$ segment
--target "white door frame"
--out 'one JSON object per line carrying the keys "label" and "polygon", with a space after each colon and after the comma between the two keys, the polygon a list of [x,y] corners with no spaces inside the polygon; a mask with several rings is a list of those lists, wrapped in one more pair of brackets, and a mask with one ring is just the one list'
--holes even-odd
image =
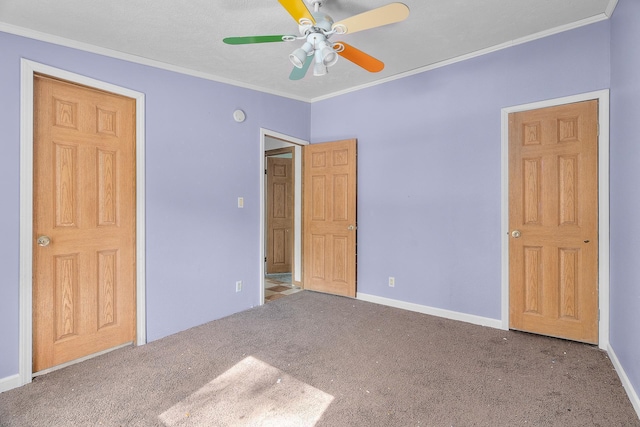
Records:
{"label": "white door frame", "polygon": [[[260,128],[260,148],[259,152],[260,158],[259,180],[260,196],[259,206],[260,212],[260,220],[259,265],[259,305],[263,305],[265,296],[264,287],[265,265],[264,261],[265,257],[265,231],[266,227],[265,186],[265,141],[267,137],[270,137],[282,140],[293,146],[300,146],[309,145],[309,141],[307,141],[267,129]],[[298,247],[301,240],[301,229],[302,215],[298,206],[301,200],[301,190],[300,186],[296,186],[295,193],[296,206],[294,206],[294,241],[299,243],[294,243],[294,252],[302,249]],[[301,173],[302,167],[302,156],[296,155],[295,174]],[[294,255],[295,269],[296,272],[301,272],[301,260],[296,260]]]}
{"label": "white door frame", "polygon": [[20,258],[19,365],[19,385],[24,385],[32,381],[32,330],[33,326],[32,315],[33,237],[33,126],[34,115],[33,92],[34,73],[40,73],[132,98],[136,100],[136,271],[136,345],[146,344],[146,316],[145,293],[146,286],[145,269],[145,116],[145,97],[142,93],[28,60],[22,58],[21,63],[21,108],[20,119],[21,123],[20,146]]}
{"label": "white door frame", "polygon": [[509,330],[509,208],[508,191],[509,179],[508,166],[509,126],[508,115],[512,113],[597,99],[599,103],[598,114],[599,132],[598,145],[598,227],[599,238],[598,259],[599,328],[598,347],[608,351],[609,343],[609,277],[610,265],[609,260],[610,250],[609,227],[609,96],[609,90],[601,90],[592,92],[504,108],[501,111],[502,151],[501,166],[502,176],[501,189],[502,275],[502,329]]}

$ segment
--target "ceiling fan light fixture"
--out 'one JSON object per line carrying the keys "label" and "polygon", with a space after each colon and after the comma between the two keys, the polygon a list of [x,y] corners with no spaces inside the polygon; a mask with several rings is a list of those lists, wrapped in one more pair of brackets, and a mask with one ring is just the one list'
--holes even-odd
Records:
{"label": "ceiling fan light fixture", "polygon": [[299,48],[289,55],[289,58],[291,62],[294,66],[298,68],[302,68],[305,59],[307,55],[306,54],[301,48]]}
{"label": "ceiling fan light fixture", "polygon": [[315,53],[315,58],[313,74],[315,76],[323,76],[327,74],[328,68],[327,70],[327,65],[324,63],[322,55],[320,50],[316,50]]}
{"label": "ceiling fan light fixture", "polygon": [[323,76],[327,74],[327,67],[322,63],[316,63],[314,64],[314,68],[313,75],[316,76]]}
{"label": "ceiling fan light fixture", "polygon": [[300,33],[300,37],[292,35],[275,35],[232,37],[222,38],[224,43],[233,45],[278,42],[286,42],[306,39],[303,45],[289,54],[289,58],[294,67],[289,76],[289,80],[300,80],[305,76],[312,63],[314,64],[314,76],[322,76],[328,74],[328,67],[333,66],[340,56],[372,73],[381,72],[384,68],[384,63],[377,59],[343,42],[332,43],[328,39],[335,34],[344,35],[392,24],[405,20],[409,15],[409,8],[401,2],[394,2],[335,22],[331,16],[320,12],[320,8],[325,0],[278,0],[296,22]]}
{"label": "ceiling fan light fixture", "polygon": [[289,59],[294,66],[298,68],[302,68],[306,60],[306,57],[310,55],[311,51],[313,50],[313,46],[307,42],[302,45],[302,47],[295,50],[289,55]]}
{"label": "ceiling fan light fixture", "polygon": [[327,46],[321,49],[320,52],[320,56],[321,54],[323,64],[328,67],[334,65],[338,60],[338,55],[333,48],[327,45]]}

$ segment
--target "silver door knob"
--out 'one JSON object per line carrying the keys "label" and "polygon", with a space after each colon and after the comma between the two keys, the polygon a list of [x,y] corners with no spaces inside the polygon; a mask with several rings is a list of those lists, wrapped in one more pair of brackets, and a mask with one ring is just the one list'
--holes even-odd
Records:
{"label": "silver door knob", "polygon": [[40,235],[37,239],[37,244],[42,247],[45,247],[49,245],[51,241],[50,237],[45,235],[41,236]]}
{"label": "silver door knob", "polygon": [[518,230],[514,230],[513,232],[512,230],[511,236],[514,238],[519,238],[521,236],[521,232]]}
{"label": "silver door knob", "polygon": [[355,226],[353,225],[349,225],[348,228],[348,230],[354,230],[355,228]]}

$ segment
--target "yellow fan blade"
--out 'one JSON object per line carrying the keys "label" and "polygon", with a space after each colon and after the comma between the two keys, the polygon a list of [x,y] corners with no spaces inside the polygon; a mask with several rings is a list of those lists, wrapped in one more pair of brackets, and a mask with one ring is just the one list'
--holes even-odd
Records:
{"label": "yellow fan blade", "polygon": [[313,23],[315,23],[315,20],[303,0],[278,0],[281,5],[285,8],[298,24],[303,17],[309,20]]}
{"label": "yellow fan blade", "polygon": [[[333,28],[339,27],[344,27],[344,34],[350,34],[359,31],[365,30],[398,22],[405,20],[409,15],[409,9],[404,3],[392,3],[387,5],[350,17],[333,24]],[[340,28],[338,28],[340,34]]]}
{"label": "yellow fan blade", "polygon": [[344,45],[344,49],[340,51],[337,51],[339,55],[361,67],[370,72],[378,72],[384,70],[384,63],[377,59],[343,42],[337,42],[336,44]]}

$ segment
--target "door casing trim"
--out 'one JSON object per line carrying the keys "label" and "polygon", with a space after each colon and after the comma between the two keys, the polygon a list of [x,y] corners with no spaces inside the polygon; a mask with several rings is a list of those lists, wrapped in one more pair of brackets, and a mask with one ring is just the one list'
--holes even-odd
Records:
{"label": "door casing trim", "polygon": [[[259,276],[258,280],[259,286],[259,301],[258,305],[263,305],[265,296],[264,287],[265,265],[264,261],[265,257],[266,204],[265,195],[265,149],[266,145],[265,140],[268,136],[285,141],[293,146],[302,146],[309,145],[309,141],[304,140],[297,138],[264,128],[260,128],[260,146],[259,153],[260,157],[259,164],[260,168],[258,172],[259,176],[260,199],[259,202],[260,215],[259,244]],[[301,166],[302,159],[296,158],[296,162]],[[294,213],[294,221],[302,221],[301,217],[298,219]],[[296,189],[296,199],[301,200],[298,194]]]}
{"label": "door casing trim", "polygon": [[502,329],[509,330],[509,210],[508,197],[509,187],[508,158],[509,126],[508,115],[511,113],[550,107],[596,99],[599,101],[598,112],[599,135],[598,140],[598,231],[599,235],[598,260],[598,305],[599,309],[598,342],[599,349],[607,350],[609,346],[609,294],[610,290],[609,279],[610,264],[609,260],[610,252],[609,223],[609,147],[610,143],[609,128],[609,102],[610,97],[609,90],[602,90],[503,108],[501,112],[501,225],[502,269],[501,273],[502,295],[501,309],[502,319]]}
{"label": "door casing trim", "polygon": [[33,322],[32,297],[33,255],[32,251],[33,221],[33,122],[34,118],[33,89],[34,73],[40,73],[135,99],[136,103],[136,276],[136,345],[146,344],[146,319],[145,232],[146,228],[145,217],[145,95],[139,92],[22,58],[21,63],[20,152],[20,240],[19,343],[19,370],[20,386],[32,381],[32,334]]}

